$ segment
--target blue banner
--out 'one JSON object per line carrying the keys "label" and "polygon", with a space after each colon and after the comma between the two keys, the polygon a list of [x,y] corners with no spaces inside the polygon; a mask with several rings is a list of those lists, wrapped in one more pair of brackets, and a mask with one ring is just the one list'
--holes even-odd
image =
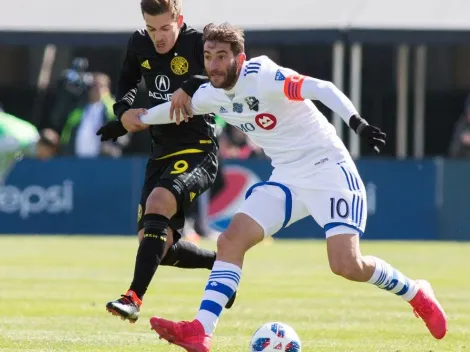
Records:
{"label": "blue banner", "polygon": [[439,172],[439,187],[437,197],[440,210],[440,215],[439,238],[445,240],[470,240],[470,162],[467,160],[446,160],[441,172]]}
{"label": "blue banner", "polygon": [[359,160],[357,165],[366,187],[368,202],[368,220],[365,237],[373,239],[436,239],[438,235],[438,211],[436,201],[436,166],[433,160],[416,161],[408,160],[401,161],[395,160],[375,160]]}
{"label": "blue banner", "polygon": [[128,234],[136,232],[137,205],[139,200],[145,165],[145,159],[125,159],[117,161],[110,159],[82,159],[58,158],[50,161],[24,160],[18,163],[8,177],[4,185],[0,187],[0,233],[50,234]]}
{"label": "blue banner", "polygon": [[[106,234],[127,235],[136,233],[137,206],[144,177],[146,158],[107,159],[89,159],[59,158],[47,162],[24,160],[18,163],[0,190],[0,233],[43,234]],[[470,200],[470,184],[464,175],[470,175],[470,162],[458,162],[427,160],[421,162],[374,159],[357,161],[357,165],[367,190],[368,206],[368,219],[364,239],[470,239]],[[211,202],[208,214],[211,225],[218,230],[226,228],[231,218],[244,201],[246,191],[253,183],[269,179],[272,169],[268,161],[262,160],[226,160],[225,174],[226,188]],[[309,217],[277,233],[277,238],[325,238],[322,229]]]}

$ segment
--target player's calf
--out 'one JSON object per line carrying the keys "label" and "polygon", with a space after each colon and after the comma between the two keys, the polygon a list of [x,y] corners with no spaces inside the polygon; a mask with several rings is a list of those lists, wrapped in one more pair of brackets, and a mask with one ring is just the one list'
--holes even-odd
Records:
{"label": "player's calf", "polygon": [[386,262],[379,258],[371,256],[362,256],[359,249],[359,242],[358,235],[338,235],[327,238],[328,254],[331,268],[333,272],[352,281],[367,282],[396,295],[410,303],[416,315],[422,318],[431,333],[436,339],[440,339],[445,336],[447,329],[447,319],[444,311],[435,297],[431,286],[425,281],[416,281],[409,278]]}
{"label": "player's calf", "polygon": [[227,231],[220,235],[217,244],[217,259],[211,272],[196,320],[202,324],[207,335],[212,335],[216,327],[218,321],[223,309],[234,296],[239,284],[241,278],[244,256],[247,250],[263,239],[264,232],[260,225],[247,215],[239,213],[235,215]]}
{"label": "player's calf", "polygon": [[144,214],[144,227],[145,225],[144,237],[139,245],[136,260],[133,280],[127,293],[117,300],[108,302],[106,308],[109,312],[122,318],[134,322],[139,318],[140,308],[142,300],[162,258],[165,250],[169,219],[164,216],[157,214]]}
{"label": "player's calf", "polygon": [[136,260],[133,280],[127,293],[119,299],[107,303],[106,309],[114,315],[117,315],[124,319],[134,322],[138,319],[143,297],[165,253],[167,238],[169,227],[169,218],[164,215],[149,213],[147,208],[146,213],[143,217],[144,227],[144,235],[139,245]]}
{"label": "player's calf", "polygon": [[180,240],[172,245],[168,250],[161,262],[161,265],[178,267],[179,268],[196,269],[200,268],[205,269],[212,269],[213,266],[216,259],[216,252],[214,251],[203,249],[192,243]]}
{"label": "player's calf", "polygon": [[129,289],[137,294],[138,298],[142,299],[160,263],[164,256],[167,248],[168,236],[170,231],[169,226],[170,219],[176,212],[176,201],[173,195],[167,190],[163,188],[155,188],[151,193],[147,200],[145,214],[143,217],[144,227],[144,235],[138,249],[135,266],[134,277]]}
{"label": "player's calf", "polygon": [[417,294],[418,287],[414,280],[408,278],[389,264],[378,258],[370,256],[362,256],[359,245],[359,235],[337,235],[327,238],[327,246],[329,262],[333,272],[350,280],[362,282],[368,282],[382,289],[400,296],[408,302]]}
{"label": "player's calf", "polygon": [[341,276],[351,281],[366,282],[371,276],[374,269],[374,265],[366,260],[362,256],[359,250],[358,241],[358,235],[336,235],[327,239],[328,255],[330,268],[334,274]]}
{"label": "player's calf", "polygon": [[[171,246],[161,262],[161,265],[168,266],[175,266],[173,267],[192,269],[201,268],[212,269],[216,259],[216,252],[200,248],[196,245],[192,243],[184,241],[178,241]],[[225,305],[225,308],[230,309],[233,305],[236,298],[236,291]]]}
{"label": "player's calf", "polygon": [[136,293],[140,300],[142,299],[164,255],[168,231],[169,219],[163,215],[155,214],[144,214],[144,220],[145,228],[144,233],[144,237],[139,246],[137,254],[134,273],[134,277],[131,285],[129,289]]}
{"label": "player's calf", "polygon": [[195,352],[210,351],[210,340],[224,307],[234,295],[240,282],[242,270],[241,268],[246,250],[263,239],[264,231],[259,224],[245,214],[236,214],[233,219],[227,231],[219,237],[217,259],[212,269],[196,319],[191,322],[172,322],[161,318],[155,317],[151,319],[152,328],[163,338],[184,348],[188,351]]}

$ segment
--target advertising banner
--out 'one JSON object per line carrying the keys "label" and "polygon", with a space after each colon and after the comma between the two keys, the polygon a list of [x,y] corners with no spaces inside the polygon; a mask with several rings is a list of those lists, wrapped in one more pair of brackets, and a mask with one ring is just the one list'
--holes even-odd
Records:
{"label": "advertising banner", "polygon": [[[130,235],[136,232],[137,207],[144,177],[146,157],[116,159],[89,159],[61,158],[45,162],[33,160],[23,160],[16,165],[0,189],[0,234],[63,234]],[[470,163],[429,160],[419,161],[403,161],[379,159],[367,159],[356,162],[366,188],[368,218],[364,239],[470,239],[470,220],[469,213],[470,184],[464,175],[470,175]],[[269,179],[272,169],[268,160],[227,160],[224,166],[226,186],[211,202],[208,212],[210,226],[219,231],[223,231],[244,200],[247,189],[255,183]],[[312,218],[308,217],[278,232],[276,238],[324,238],[323,231]]]}

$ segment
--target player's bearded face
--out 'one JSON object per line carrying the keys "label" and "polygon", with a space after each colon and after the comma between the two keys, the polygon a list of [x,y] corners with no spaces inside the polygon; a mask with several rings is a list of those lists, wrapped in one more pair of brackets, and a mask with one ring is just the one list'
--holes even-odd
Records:
{"label": "player's bearded face", "polygon": [[229,44],[223,43],[206,42],[205,47],[204,54],[205,68],[213,88],[230,89],[236,84],[241,66],[239,58],[234,56]]}
{"label": "player's bearded face", "polygon": [[228,89],[234,86],[237,80],[238,76],[238,66],[235,57],[229,64],[225,70],[221,69],[214,69],[209,73],[209,77],[212,85],[216,88]]}
{"label": "player's bearded face", "polygon": [[159,15],[149,15],[144,12],[144,19],[146,23],[147,31],[154,44],[157,53],[162,54],[166,54],[173,48],[175,44],[183,24],[183,16],[180,15],[175,21],[171,13],[167,12]]}

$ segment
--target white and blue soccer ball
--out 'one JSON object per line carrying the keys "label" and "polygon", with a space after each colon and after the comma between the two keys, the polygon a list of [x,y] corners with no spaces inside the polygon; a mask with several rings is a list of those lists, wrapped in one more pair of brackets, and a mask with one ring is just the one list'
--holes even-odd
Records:
{"label": "white and blue soccer ball", "polygon": [[292,327],[284,323],[278,322],[270,322],[261,326],[253,335],[250,344],[250,352],[301,352],[301,342],[299,337]]}

